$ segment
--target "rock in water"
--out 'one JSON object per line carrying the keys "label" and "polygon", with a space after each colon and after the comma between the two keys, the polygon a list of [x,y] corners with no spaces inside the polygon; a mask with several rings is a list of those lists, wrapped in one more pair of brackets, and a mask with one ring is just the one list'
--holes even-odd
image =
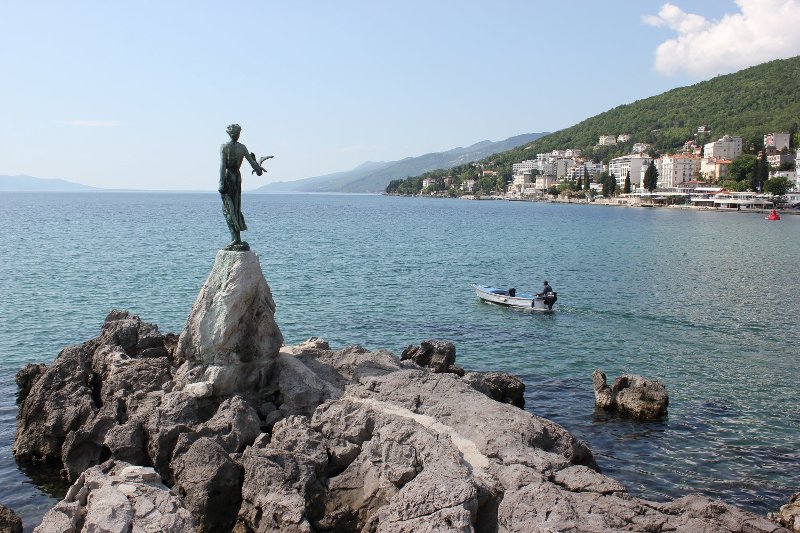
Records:
{"label": "rock in water", "polygon": [[[187,382],[195,385],[188,389],[198,396],[227,394],[243,386],[242,378],[267,371],[271,362],[277,355],[283,342],[283,336],[274,320],[275,304],[268,284],[262,272],[257,255],[252,252],[219,251],[213,268],[194,304],[178,342],[176,357],[186,361]],[[260,368],[256,373],[252,370],[253,363]]]}
{"label": "rock in water", "polygon": [[769,517],[794,533],[800,533],[800,492],[799,492],[792,495],[788,504],[781,507],[778,513],[770,513]]}
{"label": "rock in water", "polygon": [[22,533],[23,529],[21,519],[10,509],[1,504],[0,505],[0,532],[17,533]]}
{"label": "rock in water", "polygon": [[616,379],[611,387],[607,386],[606,375],[598,369],[593,372],[593,383],[596,401],[596,407],[608,410],[615,410],[622,415],[641,420],[651,420],[660,418],[667,415],[669,396],[663,384],[658,381],[645,378],[641,376],[625,374]]}

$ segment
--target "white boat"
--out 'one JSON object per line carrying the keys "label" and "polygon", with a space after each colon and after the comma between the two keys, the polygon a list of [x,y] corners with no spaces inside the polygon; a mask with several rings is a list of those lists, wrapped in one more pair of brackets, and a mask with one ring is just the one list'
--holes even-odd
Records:
{"label": "white boat", "polygon": [[557,300],[557,293],[553,292],[547,294],[543,296],[538,296],[528,293],[518,292],[514,289],[501,289],[484,285],[472,284],[471,286],[475,291],[477,296],[484,301],[501,305],[524,309],[529,309],[535,311],[551,312],[553,303]]}

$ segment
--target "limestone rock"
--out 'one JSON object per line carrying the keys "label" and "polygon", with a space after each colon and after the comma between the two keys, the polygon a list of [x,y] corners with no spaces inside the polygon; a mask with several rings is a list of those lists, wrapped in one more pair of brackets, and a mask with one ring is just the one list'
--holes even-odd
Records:
{"label": "limestone rock", "polygon": [[[599,473],[590,449],[557,424],[515,407],[525,391],[518,380],[504,373],[470,373],[462,377],[455,366],[455,347],[427,340],[405,361],[386,351],[371,352],[357,345],[334,351],[320,338],[247,362],[233,352],[230,362],[193,360],[190,352],[175,353],[174,342],[134,316],[114,311],[99,338],[64,351],[48,368],[27,371],[21,387],[26,388],[15,447],[31,456],[61,460],[71,476],[78,479],[66,498],[49,512],[39,531],[191,531],[189,512],[200,531],[268,532],[357,531],[393,532],[486,531],[510,532],[701,531],[774,533],[785,530],[773,522],[706,498],[692,497],[657,504],[631,497],[620,483]],[[137,462],[136,468],[113,461],[91,466],[109,457]],[[161,478],[174,489],[171,495],[161,483]]]}
{"label": "limestone rock", "polygon": [[229,388],[237,386],[237,379],[232,374],[250,373],[249,369],[238,372],[238,365],[257,362],[264,365],[277,355],[283,341],[282,335],[274,320],[275,306],[269,286],[262,272],[257,255],[252,252],[219,251],[217,255],[213,268],[194,304],[178,342],[175,358],[187,360],[189,367],[217,368],[204,380],[216,385],[214,392],[217,396],[232,392]]}
{"label": "limestone rock", "polygon": [[781,506],[780,510],[776,513],[770,513],[769,517],[786,528],[794,533],[800,533],[800,492],[792,495],[789,502],[785,505]]}
{"label": "limestone rock", "polygon": [[463,379],[475,389],[489,396],[496,401],[503,403],[509,403],[524,410],[525,401],[524,396],[525,386],[523,381],[509,373],[493,371],[487,372],[469,372],[465,374]]}
{"label": "limestone rock", "polygon": [[130,465],[123,462],[109,461],[85,471],[69,489],[65,498],[45,514],[41,524],[35,529],[35,533],[119,532],[126,531],[140,532],[153,531],[164,531],[189,533],[195,531],[193,519],[179,498],[175,496],[162,484],[158,475],[152,468]]}
{"label": "limestone rock", "polygon": [[608,387],[605,374],[599,370],[595,370],[593,374],[593,383],[596,401],[596,407],[616,411],[625,416],[640,420],[649,420],[656,419],[666,416],[669,401],[669,397],[664,385],[657,381],[634,375],[625,374],[616,379],[613,385]]}
{"label": "limestone rock", "polygon": [[202,437],[194,442],[187,451],[176,456],[173,462],[173,469],[176,482],[175,488],[182,497],[187,509],[197,518],[197,532],[202,533],[212,533],[220,531],[230,531],[235,521],[241,501],[240,489],[242,474],[241,469],[218,442],[208,437]]}
{"label": "limestone rock", "polygon": [[431,372],[438,373],[448,372],[463,376],[465,372],[463,369],[455,365],[456,355],[456,350],[454,344],[446,341],[432,340],[421,341],[420,346],[410,345],[404,349],[401,356],[401,360],[405,360],[410,359],[419,366],[429,368]]}
{"label": "limestone rock", "polygon": [[[127,397],[133,393],[162,389],[170,379],[167,340],[154,325],[143,322],[138,317],[122,311],[112,311],[106,319],[99,336],[78,346],[66,347],[48,367],[34,370],[27,366],[18,376],[20,387],[20,409],[17,421],[17,432],[12,449],[17,459],[23,461],[61,461],[62,448],[70,432],[81,430],[93,444],[87,446],[87,454],[99,457],[108,454],[101,450],[105,431],[109,429],[109,418],[118,422],[127,417]],[[74,457],[81,454],[69,449],[65,453]],[[146,358],[146,364],[140,364],[142,358]]]}
{"label": "limestone rock", "polygon": [[21,519],[10,509],[1,504],[0,505],[0,532],[7,533],[22,533],[23,529]]}

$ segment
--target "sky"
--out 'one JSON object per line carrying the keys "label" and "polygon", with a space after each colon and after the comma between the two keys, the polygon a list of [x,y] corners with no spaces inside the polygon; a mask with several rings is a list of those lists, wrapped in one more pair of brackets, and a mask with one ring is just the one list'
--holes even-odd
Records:
{"label": "sky", "polygon": [[243,167],[244,189],[351,169],[366,161],[390,161],[531,132],[556,131],[614,107],[774,59],[800,56],[800,0],[674,0],[670,3],[647,0],[514,0],[258,1],[223,2],[197,1],[140,2],[0,0],[0,174],[64,179],[101,188],[164,190],[215,190],[219,173],[219,146],[228,140],[225,127],[232,122],[243,126],[241,141],[258,156],[274,155],[259,178]]}

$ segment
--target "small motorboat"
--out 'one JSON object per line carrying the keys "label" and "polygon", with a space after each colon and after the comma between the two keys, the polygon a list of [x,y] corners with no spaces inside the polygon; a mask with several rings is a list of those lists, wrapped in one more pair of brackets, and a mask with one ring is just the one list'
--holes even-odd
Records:
{"label": "small motorboat", "polygon": [[473,284],[471,286],[475,291],[477,296],[482,300],[491,303],[517,308],[538,311],[550,312],[557,299],[557,293],[551,292],[541,296],[523,292],[517,292],[514,288],[502,289],[483,285]]}
{"label": "small motorboat", "polygon": [[777,211],[778,210],[773,209],[770,213],[768,217],[766,217],[766,219],[772,221],[776,221],[780,220],[780,216]]}

